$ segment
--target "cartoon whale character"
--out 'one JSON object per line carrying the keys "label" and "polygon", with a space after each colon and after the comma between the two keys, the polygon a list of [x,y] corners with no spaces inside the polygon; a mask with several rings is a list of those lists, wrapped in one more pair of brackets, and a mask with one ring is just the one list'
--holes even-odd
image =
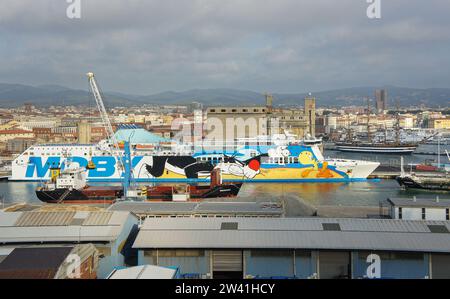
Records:
{"label": "cartoon whale character", "polygon": [[319,163],[314,157],[311,151],[304,151],[302,152],[301,152],[298,158],[299,162],[304,165],[314,165],[310,168],[306,168],[308,169],[303,170],[301,174],[302,178],[306,178],[310,176],[310,175],[313,171],[317,171],[316,176],[318,178],[328,178],[333,177],[333,176],[332,172],[328,169],[328,162],[324,162],[323,161],[322,166],[319,170]]}

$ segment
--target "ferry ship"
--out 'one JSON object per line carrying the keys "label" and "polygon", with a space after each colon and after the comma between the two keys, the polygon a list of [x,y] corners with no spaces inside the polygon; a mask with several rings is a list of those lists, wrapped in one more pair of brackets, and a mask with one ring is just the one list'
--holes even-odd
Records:
{"label": "ferry ship", "polygon": [[[115,136],[116,140],[130,142],[132,149],[131,153],[134,181],[139,182],[209,182],[212,169],[220,168],[223,181],[268,182],[344,182],[364,180],[379,166],[378,162],[342,159],[324,159],[316,139],[311,142],[295,140],[292,136],[278,134],[266,138],[244,139],[220,146],[203,142],[200,146],[167,140],[138,127],[117,130]],[[111,142],[104,140],[96,144],[53,144],[32,146],[16,158],[12,163],[12,174],[9,180],[20,181],[49,181],[51,168],[59,167],[63,170],[67,161],[88,168],[87,180],[93,182],[121,182],[121,170],[117,168],[116,153],[111,155]],[[94,168],[87,166],[92,163]]]}

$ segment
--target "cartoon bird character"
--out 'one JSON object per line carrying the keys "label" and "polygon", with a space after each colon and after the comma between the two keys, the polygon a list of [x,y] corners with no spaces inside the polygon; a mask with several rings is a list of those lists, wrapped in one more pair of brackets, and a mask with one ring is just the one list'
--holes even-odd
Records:
{"label": "cartoon bird character", "polygon": [[321,178],[329,178],[333,177],[333,174],[329,168],[328,170],[328,162],[323,162],[321,168],[317,174],[316,177]]}
{"label": "cartoon bird character", "polygon": [[302,151],[304,152],[301,152],[298,158],[299,162],[304,165],[313,165],[313,167],[312,168],[308,168],[302,171],[302,175],[301,173],[302,178],[304,178],[308,177],[310,173],[314,170],[318,170],[318,164],[316,159],[314,159],[312,152],[306,151]]}
{"label": "cartoon bird character", "polygon": [[300,153],[299,158],[299,162],[304,165],[314,165],[312,166],[314,167],[303,170],[301,174],[302,178],[306,178],[310,176],[311,172],[316,171],[317,171],[316,176],[318,178],[328,178],[333,177],[333,176],[332,172],[328,169],[328,162],[323,162],[321,167],[319,170],[319,165],[318,161],[314,158],[312,152],[306,151],[304,151]]}

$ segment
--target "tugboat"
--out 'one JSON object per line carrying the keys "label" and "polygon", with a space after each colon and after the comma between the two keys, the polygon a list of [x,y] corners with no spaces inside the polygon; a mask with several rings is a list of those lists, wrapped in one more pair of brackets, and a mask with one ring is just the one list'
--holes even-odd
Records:
{"label": "tugboat", "polygon": [[[86,182],[86,168],[69,168],[62,171],[58,168],[51,168],[51,179],[42,186],[36,189],[36,195],[41,201],[49,203],[68,203],[72,204],[105,203],[110,204],[124,197],[125,193],[123,186],[89,186]],[[242,183],[223,183],[220,174],[220,169],[214,169],[211,173],[211,181],[210,185],[198,185],[154,186],[146,186],[138,187],[133,190],[136,198],[138,197],[143,200],[160,201],[177,201],[198,200],[206,198],[227,197],[235,197],[239,193]]]}

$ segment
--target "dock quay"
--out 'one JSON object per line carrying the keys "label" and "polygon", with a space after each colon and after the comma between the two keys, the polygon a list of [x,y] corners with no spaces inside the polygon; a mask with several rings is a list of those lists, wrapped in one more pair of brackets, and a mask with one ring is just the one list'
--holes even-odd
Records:
{"label": "dock quay", "polygon": [[[381,165],[367,178],[372,179],[394,179],[398,176],[400,176],[401,170],[401,166]],[[421,170],[416,170],[415,168],[414,172],[432,176],[436,174],[436,172],[425,171]],[[404,166],[405,172],[409,172],[408,166]]]}

